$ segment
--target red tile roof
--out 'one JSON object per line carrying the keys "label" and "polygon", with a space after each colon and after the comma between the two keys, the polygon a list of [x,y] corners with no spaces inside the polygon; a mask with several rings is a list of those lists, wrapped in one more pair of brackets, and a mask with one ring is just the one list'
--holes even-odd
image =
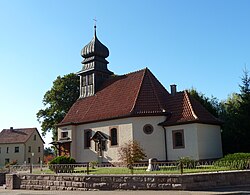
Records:
{"label": "red tile roof", "polygon": [[199,102],[190,95],[187,91],[182,91],[184,92],[179,92],[174,95],[170,95],[168,98],[167,105],[167,111],[170,111],[170,116],[166,121],[162,123],[162,125],[167,126],[180,124],[187,123],[195,123],[193,122],[211,124],[216,124],[220,125],[222,122],[205,109]]}
{"label": "red tile roof", "polygon": [[[35,128],[22,128],[18,129],[3,129],[0,133],[0,144],[17,143],[25,143],[36,130],[37,132],[37,129]],[[38,132],[39,136],[41,135]],[[43,139],[41,138],[43,142],[44,143]]]}
{"label": "red tile roof", "polygon": [[125,117],[138,116],[165,115],[167,113],[171,113],[171,117],[163,125],[170,125],[190,122],[192,121],[208,123],[214,123],[219,124],[218,120],[214,117],[185,91],[186,92],[180,92],[175,95],[170,95],[166,89],[162,85],[151,72],[148,68],[122,76],[118,76],[106,82],[101,90],[99,91],[93,96],[85,98],[79,99],[75,102],[63,120],[58,126],[69,124],[75,124],[86,123]]}

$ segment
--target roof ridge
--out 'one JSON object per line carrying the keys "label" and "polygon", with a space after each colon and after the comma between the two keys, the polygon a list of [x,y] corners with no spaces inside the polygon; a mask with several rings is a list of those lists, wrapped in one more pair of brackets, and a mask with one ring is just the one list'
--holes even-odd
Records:
{"label": "roof ridge", "polygon": [[[134,109],[139,96],[139,94],[141,90],[142,84],[145,77],[145,75],[147,68],[141,70],[139,71],[143,71],[143,75],[141,79],[140,83],[139,87],[140,86],[137,92],[135,100],[132,107],[130,111],[130,113],[132,113]],[[138,71],[137,71],[135,72],[140,72]]]}
{"label": "roof ridge", "polygon": [[198,118],[193,109],[193,107],[190,100],[187,90],[182,91],[184,92],[184,96],[186,99],[189,106],[191,110],[191,112],[194,118],[197,119],[198,119]]}
{"label": "roof ridge", "polygon": [[148,68],[147,67],[139,70],[133,71],[135,72],[130,72],[126,74],[120,75],[118,76],[128,76],[128,75],[137,73],[142,71],[146,71]]}
{"label": "roof ridge", "polygon": [[159,97],[157,93],[156,92],[155,85],[153,84],[152,77],[151,79],[152,73],[151,72],[149,69],[145,69],[148,70],[149,74],[150,72],[151,74],[147,75],[149,76],[150,83],[153,90],[155,96],[157,100],[157,102],[159,106],[161,109],[161,110],[165,110],[164,109],[159,99]]}

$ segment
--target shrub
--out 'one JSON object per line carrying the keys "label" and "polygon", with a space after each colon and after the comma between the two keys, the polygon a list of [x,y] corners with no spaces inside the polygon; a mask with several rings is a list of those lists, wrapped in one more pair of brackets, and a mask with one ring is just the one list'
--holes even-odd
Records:
{"label": "shrub", "polygon": [[139,161],[144,159],[146,156],[146,155],[143,149],[137,141],[130,141],[126,143],[119,149],[119,153],[120,157],[119,160],[121,160],[128,168],[132,169],[132,164]]}
{"label": "shrub", "polygon": [[249,160],[250,158],[250,153],[235,153],[233,154],[229,154],[224,157],[225,158],[219,159],[221,160],[228,161],[243,160]]}
{"label": "shrub", "polygon": [[74,164],[76,163],[75,159],[74,159],[70,157],[64,156],[60,156],[55,158],[49,163],[49,169],[57,173],[69,173],[73,172],[74,168],[74,166],[70,164]]}
{"label": "shrub", "polygon": [[89,166],[93,169],[95,169],[95,166],[99,163],[96,161],[91,161],[90,163],[89,161]]}
{"label": "shrub", "polygon": [[70,157],[64,156],[60,156],[55,158],[48,164],[75,164],[76,163],[75,159],[74,159]]}
{"label": "shrub", "polygon": [[186,168],[194,168],[196,163],[197,162],[189,157],[182,157],[176,162],[178,162],[180,166],[181,163],[183,167]]}
{"label": "shrub", "polygon": [[225,156],[226,157],[220,159],[215,162],[215,165],[221,167],[229,167],[231,169],[249,169],[250,167],[250,153],[235,153],[233,154],[229,154]]}
{"label": "shrub", "polygon": [[10,162],[5,165],[5,168],[9,168],[10,166],[15,165],[17,164],[17,160],[14,160]]}

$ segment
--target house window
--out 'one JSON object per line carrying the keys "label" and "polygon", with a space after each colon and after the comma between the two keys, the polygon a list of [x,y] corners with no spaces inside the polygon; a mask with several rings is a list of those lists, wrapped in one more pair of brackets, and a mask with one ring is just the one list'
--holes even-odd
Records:
{"label": "house window", "polygon": [[38,161],[38,163],[41,163],[41,158],[39,156]]}
{"label": "house window", "polygon": [[9,147],[6,148],[6,153],[9,153]]}
{"label": "house window", "polygon": [[28,163],[31,163],[31,158],[28,158]]}
{"label": "house window", "polygon": [[36,141],[36,135],[34,135],[34,141]]}
{"label": "house window", "polygon": [[65,138],[68,137],[68,132],[66,131],[62,132],[61,133],[61,138]]}
{"label": "house window", "polygon": [[31,146],[28,147],[28,152],[31,152]]}
{"label": "house window", "polygon": [[1,146],[0,148],[0,154],[1,152]]}
{"label": "house window", "polygon": [[84,148],[88,148],[91,147],[91,130],[87,129],[89,130],[84,130]]}
{"label": "house window", "polygon": [[19,153],[19,147],[15,147],[15,153]]}
{"label": "house window", "polygon": [[143,128],[144,133],[147,134],[152,134],[154,129],[152,125],[148,124],[146,124]]}
{"label": "house window", "polygon": [[118,145],[118,136],[117,129],[116,128],[112,128],[110,131],[110,136],[111,146]]}
{"label": "house window", "polygon": [[174,149],[183,148],[185,147],[184,142],[184,131],[182,130],[174,130],[172,133],[173,143],[173,147]]}
{"label": "house window", "polygon": [[5,164],[8,164],[10,161],[10,159],[8,158],[5,159]]}
{"label": "house window", "polygon": [[38,151],[40,154],[41,150],[41,147],[38,147]]}

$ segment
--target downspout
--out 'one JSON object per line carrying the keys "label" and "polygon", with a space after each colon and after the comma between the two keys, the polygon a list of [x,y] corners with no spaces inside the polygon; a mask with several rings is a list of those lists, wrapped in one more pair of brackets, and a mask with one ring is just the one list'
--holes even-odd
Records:
{"label": "downspout", "polygon": [[165,150],[165,160],[168,161],[168,157],[167,146],[167,141],[166,134],[166,130],[164,126],[162,126],[162,127],[164,131],[164,136]]}
{"label": "downspout", "polygon": [[[167,135],[166,131],[165,124],[170,117],[171,117],[172,113],[170,112],[166,112],[168,113],[165,113],[166,118],[165,121],[162,122],[158,124],[160,127],[161,125],[164,131],[164,137],[165,151],[165,157],[166,159],[164,160],[168,161],[168,157],[167,146]],[[164,112],[166,111],[164,110],[163,110]]]}

